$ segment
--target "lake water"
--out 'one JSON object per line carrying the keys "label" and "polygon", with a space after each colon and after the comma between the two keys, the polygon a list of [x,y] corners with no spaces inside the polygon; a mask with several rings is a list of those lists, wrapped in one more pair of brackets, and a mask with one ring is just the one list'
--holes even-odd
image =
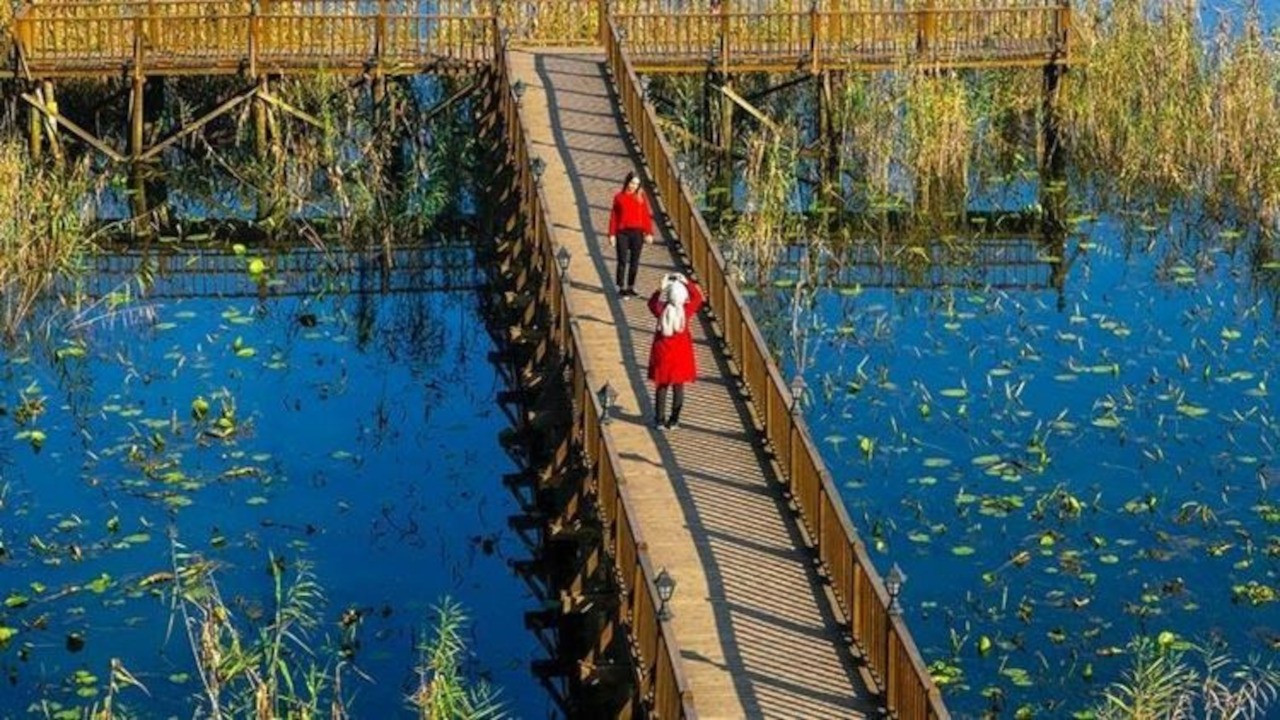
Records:
{"label": "lake water", "polygon": [[[292,575],[305,562],[325,595],[307,639],[320,666],[333,667],[344,610],[359,613],[359,645],[342,681],[354,717],[409,717],[405,698],[415,685],[416,645],[430,629],[430,607],[448,597],[460,602],[469,615],[467,672],[498,686],[509,711],[520,717],[547,717],[551,702],[528,671],[538,647],[521,619],[537,602],[507,563],[528,553],[505,521],[519,509],[499,479],[516,468],[497,441],[508,422],[493,399],[503,384],[486,357],[493,347],[479,313],[474,256],[464,245],[399,255],[385,294],[373,261],[304,253],[264,257],[272,282],[262,301],[248,272],[254,250],[242,257],[226,248],[179,254],[157,283],[155,298],[125,301],[124,284],[106,301],[55,322],[51,340],[7,350],[0,367],[5,445],[0,483],[0,591],[11,607],[0,609],[0,625],[18,630],[0,654],[7,681],[0,698],[0,717],[22,717],[40,700],[71,706],[102,698],[111,658],[119,658],[151,694],[126,689],[117,700],[141,717],[190,717],[200,687],[180,617],[172,625],[170,584],[142,582],[171,569],[174,546],[216,563],[214,579],[246,638],[254,637],[251,619],[272,609],[272,557]],[[127,278],[138,260],[123,257],[113,271]]]}
{"label": "lake water", "polygon": [[826,271],[826,287],[796,302],[795,269],[785,268],[750,300],[790,378],[800,363],[809,387],[806,419],[881,573],[896,561],[909,577],[903,595],[908,623],[927,661],[943,676],[948,706],[961,717],[1026,708],[1039,717],[1063,717],[1081,709],[1129,664],[1122,650],[1133,636],[1170,631],[1193,642],[1227,641],[1236,658],[1269,660],[1280,641],[1280,605],[1273,602],[1280,545],[1280,462],[1274,400],[1277,293],[1280,267],[1262,243],[1221,224],[1194,221],[1153,208],[1147,214],[1074,217],[1065,247],[1025,239],[987,240],[965,262],[952,252],[949,267],[919,263],[904,252],[894,261]]}

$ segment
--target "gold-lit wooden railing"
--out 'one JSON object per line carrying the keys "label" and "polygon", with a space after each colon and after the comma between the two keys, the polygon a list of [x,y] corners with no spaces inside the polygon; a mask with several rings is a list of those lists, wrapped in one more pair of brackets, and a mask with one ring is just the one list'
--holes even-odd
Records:
{"label": "gold-lit wooden railing", "polygon": [[793,412],[793,399],[737,287],[727,278],[724,260],[677,169],[672,151],[659,131],[656,112],[643,98],[637,75],[614,28],[606,45],[607,59],[625,115],[676,236],[706,294],[725,348],[737,365],[761,423],[844,614],[849,618],[852,636],[877,679],[889,710],[904,718],[950,718],[901,615],[890,612],[889,597],[847,513],[832,478],[822,462],[802,416]]}
{"label": "gold-lit wooden railing", "polygon": [[521,200],[520,216],[525,219],[524,241],[532,243],[533,266],[524,270],[542,278],[537,293],[550,321],[548,336],[563,352],[574,411],[573,438],[589,463],[589,474],[603,529],[603,547],[613,560],[621,590],[617,620],[630,632],[637,677],[637,694],[660,719],[697,717],[681,663],[672,625],[659,617],[656,574],[635,516],[616,448],[605,423],[595,387],[603,382],[591,370],[567,292],[568,281],[554,257],[557,247],[544,191],[532,168],[529,135],[520,114],[518,99],[511,85],[511,72],[504,53],[499,45],[495,85]]}
{"label": "gold-lit wooden railing", "polygon": [[423,68],[474,67],[491,60],[495,16],[511,45],[597,46],[605,43],[609,21],[617,28],[634,66],[641,71],[836,69],[891,67],[903,64],[944,66],[1029,65],[1069,62],[1070,10],[1067,0],[914,0],[900,5],[871,0],[431,0],[92,0],[25,4],[14,17],[13,34],[27,74],[47,77],[112,73],[146,55],[149,73],[311,72],[320,69],[355,71],[376,67],[385,72],[420,72]]}
{"label": "gold-lit wooden railing", "polygon": [[614,0],[608,16],[616,27],[632,62],[640,71],[687,71],[696,69],[769,70],[792,68],[855,68],[892,67],[905,64],[984,66],[1039,64],[1067,61],[1070,6],[1061,0],[1035,4],[979,0],[951,7],[937,0],[920,0],[897,6],[880,7],[872,0],[835,0],[760,2],[756,0]]}
{"label": "gold-lit wooden railing", "polygon": [[13,32],[24,74],[48,77],[96,74],[140,63],[147,74],[277,73],[379,69],[384,72],[420,72],[429,64],[475,66],[491,61],[496,31],[491,4],[449,0],[431,3],[429,12],[421,11],[419,3],[403,0],[156,0],[126,0],[122,2],[91,1],[70,3],[57,2],[25,4],[14,17]]}

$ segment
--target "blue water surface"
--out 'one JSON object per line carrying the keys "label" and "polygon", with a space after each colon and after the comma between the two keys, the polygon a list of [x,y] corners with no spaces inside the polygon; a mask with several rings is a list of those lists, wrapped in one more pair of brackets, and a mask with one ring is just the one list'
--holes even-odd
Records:
{"label": "blue water surface", "polygon": [[[334,668],[344,611],[358,611],[358,644],[342,678],[352,718],[412,717],[404,699],[416,686],[417,645],[430,628],[432,606],[449,596],[468,612],[466,672],[499,687],[508,711],[520,717],[547,716],[551,705],[528,670],[537,643],[522,627],[522,613],[536,604],[526,585],[508,569],[508,560],[528,553],[505,523],[518,507],[499,479],[516,468],[497,439],[508,423],[493,400],[502,383],[486,357],[493,347],[483,326],[474,289],[444,290],[398,277],[391,293],[379,293],[377,279],[330,275],[319,291],[274,298],[283,287],[270,287],[267,300],[255,298],[244,260],[230,274],[192,279],[192,288],[251,289],[245,296],[142,299],[125,292],[52,322],[49,337],[8,349],[1,364],[4,450],[0,492],[0,595],[18,600],[0,612],[0,624],[17,630],[0,656],[8,681],[0,697],[0,717],[25,717],[30,709],[84,706],[103,696],[111,658],[118,658],[149,693],[127,688],[116,700],[141,717],[190,717],[200,690],[181,616],[173,611],[169,582],[142,582],[173,569],[173,553],[195,553],[216,566],[213,577],[246,640],[255,636],[253,618],[273,612],[273,557],[289,579],[305,564],[323,591],[316,626],[303,631],[314,654],[292,653],[294,662]],[[203,420],[192,416],[197,397],[210,407]],[[225,413],[232,432],[216,422]]]}
{"label": "blue water surface", "polygon": [[1021,710],[1037,717],[1064,717],[1083,709],[1129,665],[1126,647],[1133,637],[1173,632],[1179,642],[1224,643],[1242,662],[1268,663],[1280,641],[1280,606],[1273,602],[1280,540],[1274,389],[1278,268],[1267,243],[1226,225],[1195,220],[1153,207],[1133,215],[1079,216],[1064,247],[1029,239],[992,241],[984,252],[945,267],[918,262],[905,238],[886,245],[889,262],[828,272],[823,290],[796,293],[790,268],[750,300],[789,376],[801,367],[808,384],[806,419],[881,573],[896,561],[909,577],[903,597],[910,628],[959,718]]}

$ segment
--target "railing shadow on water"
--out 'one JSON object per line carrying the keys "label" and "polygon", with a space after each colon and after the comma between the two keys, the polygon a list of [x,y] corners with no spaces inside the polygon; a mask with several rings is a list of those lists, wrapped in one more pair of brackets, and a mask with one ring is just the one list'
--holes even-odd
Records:
{"label": "railing shadow on water", "polygon": [[637,76],[616,29],[612,28],[606,44],[607,61],[624,111],[675,234],[706,293],[724,349],[734,360],[810,537],[828,577],[840,608],[849,621],[851,634],[876,679],[890,711],[909,718],[950,718],[900,613],[892,612],[889,595],[846,511],[832,479],[818,453],[803,418],[792,411],[794,401],[737,287],[726,278],[725,263],[677,170],[670,147],[657,129],[656,113],[643,97]]}

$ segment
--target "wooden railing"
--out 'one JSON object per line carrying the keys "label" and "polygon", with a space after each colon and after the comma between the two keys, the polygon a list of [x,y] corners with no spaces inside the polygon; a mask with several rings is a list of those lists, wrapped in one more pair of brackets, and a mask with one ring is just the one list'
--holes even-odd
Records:
{"label": "wooden railing", "polygon": [[943,5],[949,0],[919,0],[901,9],[871,0],[422,0],[89,0],[30,3],[20,7],[12,28],[24,62],[38,74],[85,74],[114,70],[133,61],[140,42],[154,72],[217,72],[313,70],[322,67],[346,71],[371,67],[415,69],[434,60],[476,65],[491,59],[495,16],[512,45],[597,45],[605,43],[609,21],[618,29],[634,64],[647,70],[811,68],[892,65],[904,63],[983,65],[1068,62],[1070,13],[1066,0],[1046,0],[1046,5],[977,0],[962,8]]}
{"label": "wooden railing", "polygon": [[618,615],[630,633],[637,674],[638,694],[658,718],[696,718],[692,696],[683,672],[672,624],[660,618],[655,571],[635,515],[616,448],[605,423],[595,388],[601,382],[589,366],[584,344],[566,292],[568,281],[554,258],[557,247],[544,190],[534,173],[528,133],[519,111],[519,101],[511,84],[511,73],[505,53],[499,45],[495,85],[521,198],[521,215],[526,223],[524,237],[535,244],[532,272],[542,277],[538,295],[548,310],[550,338],[564,353],[574,412],[573,431],[575,442],[587,458],[603,531],[602,544],[614,563],[621,592]]}
{"label": "wooden railing", "polygon": [[16,14],[12,30],[24,63],[35,72],[75,74],[79,67],[108,68],[131,64],[145,54],[147,72],[258,72],[283,72],[295,69],[363,69],[371,66],[394,72],[400,63],[417,73],[425,62],[488,63],[492,58],[496,28],[490,5],[448,0],[432,3],[432,12],[423,12],[401,0],[257,0],[127,0],[123,2],[28,3]]}
{"label": "wooden railing", "polygon": [[801,414],[793,412],[793,399],[737,287],[727,278],[724,260],[677,169],[672,152],[658,128],[656,110],[643,97],[637,75],[614,27],[606,45],[607,60],[626,118],[670,222],[715,315],[717,332],[735,361],[800,514],[830,580],[834,594],[851,626],[851,633],[878,682],[889,710],[904,718],[950,718],[936,686],[928,672],[901,615],[889,612],[889,597],[847,513],[832,478],[822,462]]}
{"label": "wooden railing", "polygon": [[1070,6],[1061,1],[1038,4],[995,4],[979,0],[965,7],[942,7],[929,0],[907,8],[876,8],[872,2],[849,3],[842,0],[762,3],[758,0],[615,0],[608,17],[618,29],[633,63],[648,69],[731,68],[773,67],[782,64],[817,67],[911,63],[1001,64],[1030,60],[1066,62]]}

